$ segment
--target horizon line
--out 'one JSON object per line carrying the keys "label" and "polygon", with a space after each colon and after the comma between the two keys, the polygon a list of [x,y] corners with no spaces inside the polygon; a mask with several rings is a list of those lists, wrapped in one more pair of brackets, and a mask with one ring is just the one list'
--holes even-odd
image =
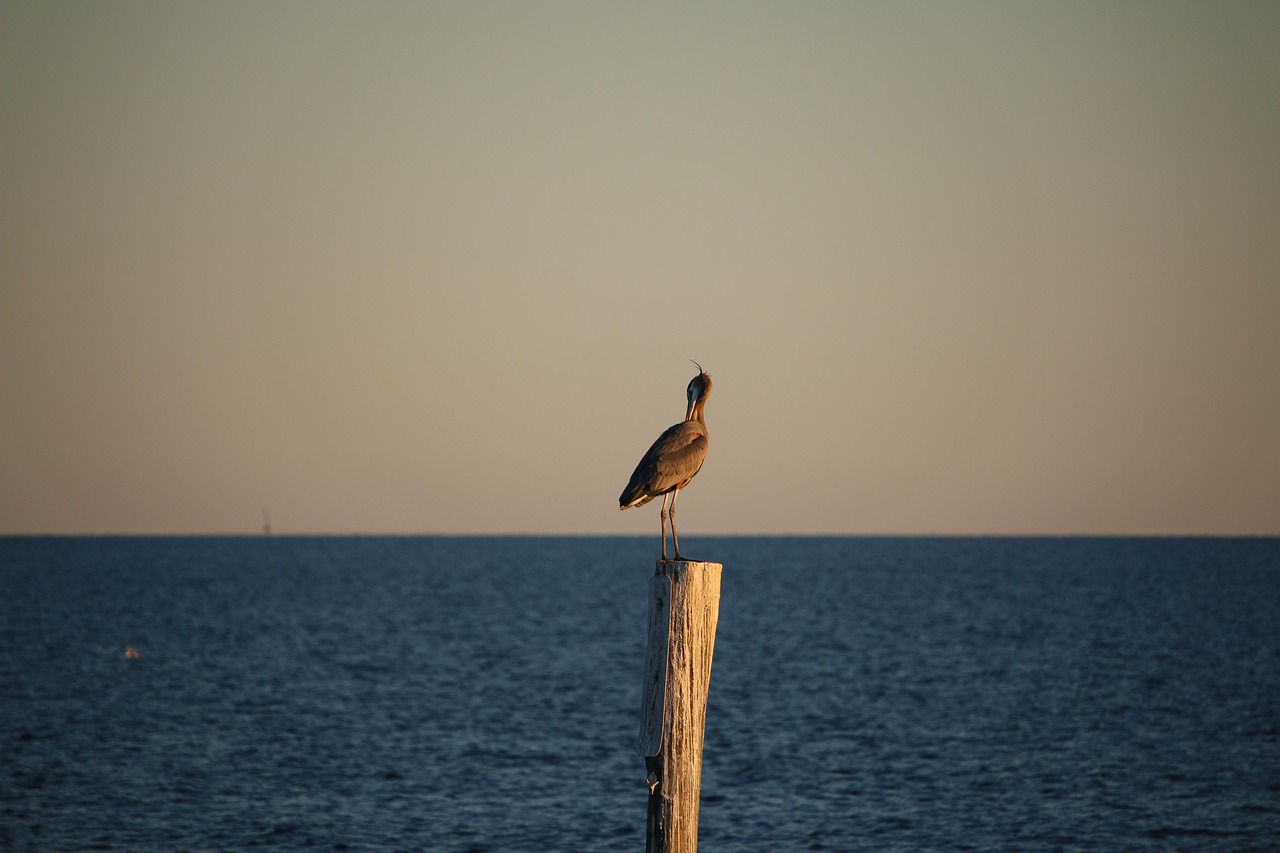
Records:
{"label": "horizon line", "polygon": [[[628,533],[492,532],[279,532],[274,530],[270,533],[251,532],[0,532],[0,539],[75,538],[239,538],[245,539],[366,538],[575,538],[648,540],[650,535]],[[910,538],[955,539],[999,538],[1016,539],[1055,538],[1100,539],[1106,538],[1217,539],[1280,539],[1280,533],[1152,532],[817,532],[797,532],[765,533],[738,533],[690,534],[689,539],[712,538],[776,539],[781,538],[863,538],[867,539]]]}

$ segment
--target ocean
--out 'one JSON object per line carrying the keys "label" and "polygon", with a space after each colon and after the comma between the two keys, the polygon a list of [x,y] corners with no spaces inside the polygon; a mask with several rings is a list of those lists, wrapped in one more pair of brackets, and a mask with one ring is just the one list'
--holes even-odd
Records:
{"label": "ocean", "polygon": [[[642,851],[647,793],[643,761],[636,754],[648,596],[658,543],[645,538],[500,537],[12,538],[0,539],[0,849],[7,851],[494,851]],[[1280,849],[1280,540],[1173,538],[687,538],[685,554],[724,565],[704,757],[700,842],[703,851],[1259,851]]]}

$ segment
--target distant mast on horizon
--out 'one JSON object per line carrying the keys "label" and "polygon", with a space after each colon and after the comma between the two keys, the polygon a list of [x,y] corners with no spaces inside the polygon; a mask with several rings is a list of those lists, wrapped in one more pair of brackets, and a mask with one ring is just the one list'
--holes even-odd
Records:
{"label": "distant mast on horizon", "polygon": [[264,536],[272,536],[272,530],[268,511],[264,507],[263,514],[264,519],[263,528],[263,532]]}

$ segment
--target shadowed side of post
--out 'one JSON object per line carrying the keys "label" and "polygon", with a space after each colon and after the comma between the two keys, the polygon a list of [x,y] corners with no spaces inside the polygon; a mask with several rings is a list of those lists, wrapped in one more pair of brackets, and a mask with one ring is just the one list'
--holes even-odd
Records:
{"label": "shadowed side of post", "polygon": [[649,626],[639,751],[645,760],[649,790],[646,853],[692,853],[696,852],[706,708],[717,623],[722,565],[717,563],[679,561],[657,563],[657,572],[650,582]]}

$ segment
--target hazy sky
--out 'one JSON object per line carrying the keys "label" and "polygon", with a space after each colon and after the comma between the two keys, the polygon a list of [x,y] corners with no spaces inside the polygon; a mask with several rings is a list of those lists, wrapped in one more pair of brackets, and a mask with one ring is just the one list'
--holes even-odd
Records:
{"label": "hazy sky", "polygon": [[641,3],[1,2],[0,25],[0,532],[254,533],[267,507],[278,533],[658,532],[657,504],[620,514],[616,498],[648,443],[681,416],[693,357],[713,376],[709,461],[679,502],[684,533],[1280,533],[1280,2]]}

